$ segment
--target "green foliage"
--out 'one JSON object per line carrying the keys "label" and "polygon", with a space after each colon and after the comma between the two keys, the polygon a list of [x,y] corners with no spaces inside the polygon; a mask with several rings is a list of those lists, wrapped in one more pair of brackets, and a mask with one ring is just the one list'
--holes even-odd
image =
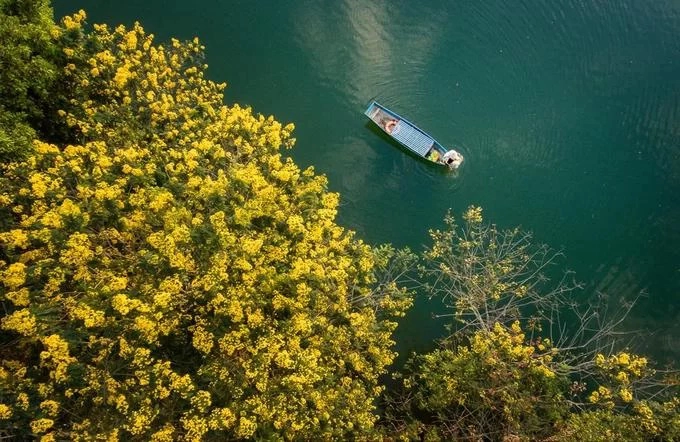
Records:
{"label": "green foliage", "polygon": [[638,424],[635,420],[624,414],[614,412],[611,410],[600,409],[595,411],[588,411],[572,414],[570,418],[559,434],[553,439],[558,440],[577,440],[585,442],[605,442],[614,440],[618,441],[641,442],[648,440],[643,429]]}
{"label": "green foliage", "polygon": [[84,12],[65,18],[58,31],[64,57],[64,80],[75,88],[70,106],[57,115],[78,137],[78,143],[34,142],[35,150],[25,161],[8,164],[1,181],[0,208],[12,218],[1,231],[0,298],[3,306],[0,372],[0,427],[17,438],[143,440],[264,438],[268,439],[333,439],[370,437],[377,416],[374,402],[382,389],[377,380],[395,356],[391,334],[411,300],[394,282],[411,256],[387,247],[372,249],[335,223],[338,195],[326,191],[326,179],[281,157],[280,146],[291,147],[293,125],[284,125],[239,106],[223,105],[223,86],[203,79],[202,48],[197,40],[157,46],[138,24],[132,29],[95,26],[93,31],[84,31]]}
{"label": "green foliage", "polygon": [[[472,440],[483,437],[499,440],[505,437],[518,437],[534,439],[549,434],[554,423],[563,419],[569,407],[563,395],[566,378],[556,375],[551,366],[553,353],[543,345],[543,351],[526,342],[525,336],[517,323],[508,329],[498,324],[490,331],[480,330],[461,343],[446,345],[442,348],[412,360],[409,368],[410,374],[403,379],[404,395],[408,400],[398,405],[405,408],[398,412],[412,417],[406,419],[405,432],[410,428],[419,428],[421,432],[445,440],[461,439]],[[414,416],[418,416],[418,425],[409,422]]]}
{"label": "green foliage", "polygon": [[36,128],[42,129],[49,126],[49,116],[45,114],[54,98],[50,96],[54,91],[54,85],[60,69],[54,64],[58,56],[51,10],[48,0],[0,0],[0,72],[0,163],[19,158],[23,158],[31,148],[31,140],[34,136]]}
{"label": "green foliage", "polygon": [[676,397],[663,402],[651,401],[639,401],[627,411],[608,409],[599,409],[577,413],[572,413],[568,421],[561,428],[553,440],[577,440],[587,442],[612,441],[610,440],[637,442],[642,441],[680,441],[680,398]]}
{"label": "green foliage", "polygon": [[8,111],[0,104],[0,163],[7,162],[14,159],[19,159],[25,156],[29,151],[32,145],[32,142],[36,135],[35,130],[26,122],[23,114]]}

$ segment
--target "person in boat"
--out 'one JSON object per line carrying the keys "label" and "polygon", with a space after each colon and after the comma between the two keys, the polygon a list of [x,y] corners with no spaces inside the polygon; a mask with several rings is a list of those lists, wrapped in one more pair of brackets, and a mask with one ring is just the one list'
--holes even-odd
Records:
{"label": "person in boat", "polygon": [[385,119],[387,120],[383,120],[383,126],[386,132],[391,134],[397,126],[398,120],[394,119]]}
{"label": "person in boat", "polygon": [[451,169],[456,169],[463,163],[464,159],[462,155],[458,152],[454,150],[450,150],[442,156],[441,161]]}

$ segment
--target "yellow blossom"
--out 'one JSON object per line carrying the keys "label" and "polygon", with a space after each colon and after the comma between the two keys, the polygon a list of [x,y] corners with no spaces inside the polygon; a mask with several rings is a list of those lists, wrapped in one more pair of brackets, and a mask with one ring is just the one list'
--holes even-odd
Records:
{"label": "yellow blossom", "polygon": [[151,435],[151,442],[173,442],[175,439],[175,433],[174,429],[171,425],[167,425],[158,431],[157,431]]}
{"label": "yellow blossom", "polygon": [[43,433],[49,429],[54,425],[54,421],[50,419],[43,418],[31,421],[30,426],[32,432],[38,434]]}
{"label": "yellow blossom", "polygon": [[127,287],[128,281],[127,277],[123,276],[114,276],[116,277],[112,277],[110,281],[109,280],[108,288],[113,291],[118,291],[125,290]]}
{"label": "yellow blossom", "polygon": [[126,49],[130,50],[134,50],[136,48],[137,42],[137,35],[135,31],[129,31],[125,36],[124,40]]}
{"label": "yellow blossom", "polygon": [[11,289],[15,289],[19,287],[25,283],[27,275],[26,274],[26,266],[22,263],[17,262],[10,264],[6,270],[2,273],[2,281],[5,286]]}
{"label": "yellow blossom", "polygon": [[104,312],[94,309],[82,303],[78,303],[78,304],[69,310],[73,318],[83,321],[83,325],[87,328],[98,327],[104,325],[105,321],[105,317]]}
{"label": "yellow blossom", "polygon": [[194,348],[205,354],[209,354],[214,344],[213,340],[214,338],[212,334],[200,326],[196,326],[193,334],[192,341]]}
{"label": "yellow blossom", "polygon": [[47,400],[40,403],[40,407],[43,412],[48,416],[56,416],[58,413],[59,409],[59,405],[56,401],[52,400]]}
{"label": "yellow blossom", "polygon": [[463,216],[463,219],[468,222],[474,224],[480,224],[483,220],[482,211],[481,207],[470,206]]}
{"label": "yellow blossom", "polygon": [[23,392],[22,392],[17,395],[16,402],[17,407],[25,411],[28,409],[29,405],[29,399],[27,394]]}
{"label": "yellow blossom", "polygon": [[126,85],[129,80],[133,77],[133,75],[127,66],[122,66],[117,69],[114,77],[114,81],[116,85],[119,89],[123,89]]}
{"label": "yellow blossom", "polygon": [[0,404],[0,420],[9,419],[12,415],[12,409],[8,406],[5,404]]}
{"label": "yellow blossom", "polygon": [[65,264],[70,265],[84,265],[94,256],[88,235],[83,233],[74,233],[69,238],[66,243],[67,248],[62,253],[60,260]]}
{"label": "yellow blossom", "polygon": [[14,291],[7,292],[5,296],[16,306],[26,307],[30,304],[30,292],[28,288],[24,287]]}
{"label": "yellow blossom", "polygon": [[11,229],[8,233],[4,234],[0,234],[0,240],[5,241],[13,247],[20,248],[24,249],[28,247],[29,243],[29,239],[27,234],[25,230],[21,229]]}
{"label": "yellow blossom", "polygon": [[13,331],[24,336],[33,336],[37,331],[37,322],[36,318],[29,310],[24,308],[24,309],[17,310],[3,318],[1,322],[3,328],[1,329]]}
{"label": "yellow blossom", "polygon": [[[78,92],[57,111],[72,144],[38,142],[20,167],[7,169],[0,204],[17,221],[0,233],[0,241],[8,249],[0,268],[4,298],[12,310],[2,320],[2,329],[13,336],[22,352],[20,367],[0,379],[16,378],[33,393],[11,391],[13,420],[39,409],[39,417],[58,419],[55,431],[42,422],[44,438],[76,435],[84,440],[119,440],[125,435],[140,439],[167,440],[218,437],[253,438],[258,430],[275,428],[281,439],[325,439],[362,438],[375,420],[375,399],[381,390],[377,380],[394,358],[390,331],[397,327],[392,318],[403,315],[408,304],[392,294],[397,286],[387,288],[372,300],[375,261],[372,250],[335,223],[339,195],[326,192],[327,180],[281,156],[280,149],[293,147],[292,127],[253,112],[252,108],[224,104],[224,86],[206,79],[199,40],[158,45],[140,26],[110,28],[96,24],[93,31],[84,28],[84,12],[65,18],[55,35],[61,34],[68,79]],[[520,358],[530,359],[523,345],[511,342],[506,350]],[[353,371],[340,382],[333,375],[340,368]],[[193,358],[187,344],[201,356]]]}
{"label": "yellow blossom", "polygon": [[631,392],[628,388],[624,388],[619,391],[619,394],[621,398],[624,402],[630,402],[633,400],[633,396]]}
{"label": "yellow blossom", "polygon": [[245,417],[241,417],[239,420],[237,429],[236,433],[238,437],[247,438],[251,437],[254,433],[257,427],[256,421],[249,419]]}
{"label": "yellow blossom", "polygon": [[51,369],[50,377],[58,383],[65,381],[68,367],[71,363],[77,361],[69,353],[68,343],[58,335],[54,334],[41,339],[45,349],[40,355],[41,362],[46,366]]}

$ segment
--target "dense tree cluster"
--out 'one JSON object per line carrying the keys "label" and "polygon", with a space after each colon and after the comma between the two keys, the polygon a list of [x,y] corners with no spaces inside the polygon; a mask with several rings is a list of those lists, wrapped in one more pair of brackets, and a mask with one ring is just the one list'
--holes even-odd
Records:
{"label": "dense tree cluster", "polygon": [[[0,236],[0,437],[49,440],[228,440],[232,439],[301,440],[361,439],[492,440],[677,440],[680,436],[680,400],[674,395],[677,378],[660,376],[648,360],[627,350],[613,339],[613,323],[592,322],[598,311],[574,309],[570,295],[577,286],[565,280],[552,289],[545,276],[555,256],[518,229],[502,231],[484,222],[480,208],[469,208],[460,227],[447,215],[445,229],[432,231],[432,244],[421,257],[387,246],[371,247],[335,223],[338,195],[327,191],[325,177],[300,169],[279,151],[293,146],[293,124],[283,125],[239,105],[224,105],[224,85],[207,80],[200,41],[158,43],[137,24],[131,27],[86,26],[84,11],[53,23],[48,1],[0,0]],[[412,301],[402,280],[443,301],[450,310],[451,330],[433,352],[413,356],[388,396],[379,380],[394,360],[392,333]],[[579,327],[569,337],[563,325],[566,311]]]}
{"label": "dense tree cluster", "polygon": [[339,197],[325,190],[326,180],[309,169],[302,171],[279,154],[279,146],[292,146],[292,127],[252,113],[249,108],[223,106],[222,86],[203,78],[202,49],[198,41],[157,46],[138,24],[132,30],[95,25],[93,32],[83,31],[83,11],[50,30],[64,55],[63,80],[75,86],[76,96],[58,114],[79,142],[60,145],[37,139],[28,158],[4,166],[0,207],[7,226],[0,234],[2,245],[3,356],[0,365],[0,426],[18,436],[170,440],[175,438],[232,437],[344,437],[371,432],[376,418],[374,401],[381,390],[377,380],[393,359],[391,332],[410,302],[392,283],[375,288],[375,269],[392,253],[386,247],[376,252],[333,222]]}

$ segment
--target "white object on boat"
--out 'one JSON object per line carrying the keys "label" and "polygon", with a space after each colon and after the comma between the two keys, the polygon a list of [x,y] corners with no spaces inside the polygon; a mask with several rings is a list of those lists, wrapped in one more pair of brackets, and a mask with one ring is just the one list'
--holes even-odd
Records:
{"label": "white object on boat", "polygon": [[442,160],[447,166],[453,169],[456,169],[463,163],[464,159],[462,155],[458,152],[454,150],[449,150],[443,155]]}

